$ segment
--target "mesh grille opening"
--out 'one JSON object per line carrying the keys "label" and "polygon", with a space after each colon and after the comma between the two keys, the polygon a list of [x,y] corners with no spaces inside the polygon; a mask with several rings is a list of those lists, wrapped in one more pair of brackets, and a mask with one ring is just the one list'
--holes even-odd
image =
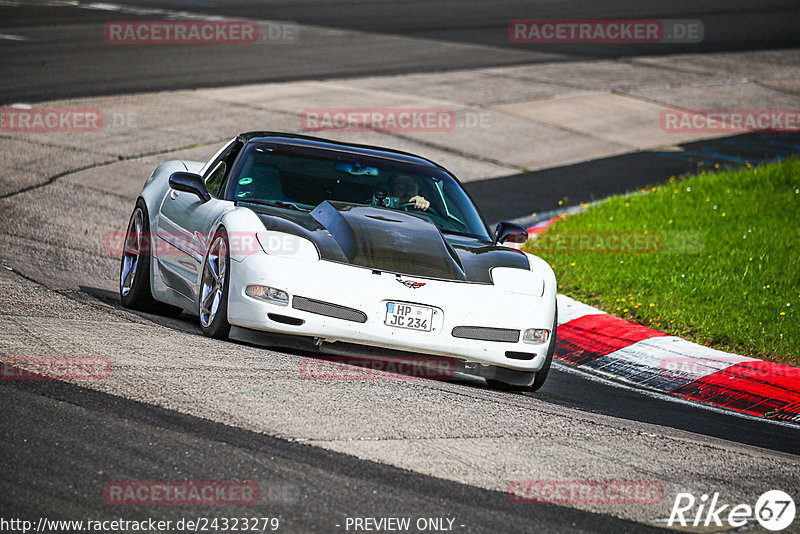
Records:
{"label": "mesh grille opening", "polygon": [[364,323],[367,321],[367,315],[359,310],[354,309],[334,304],[316,300],[300,296],[295,296],[292,300],[292,308],[311,313],[355,322]]}
{"label": "mesh grille opening", "polygon": [[518,330],[497,328],[470,326],[457,326],[452,331],[452,337],[480,340],[487,341],[515,343],[519,341],[520,331]]}

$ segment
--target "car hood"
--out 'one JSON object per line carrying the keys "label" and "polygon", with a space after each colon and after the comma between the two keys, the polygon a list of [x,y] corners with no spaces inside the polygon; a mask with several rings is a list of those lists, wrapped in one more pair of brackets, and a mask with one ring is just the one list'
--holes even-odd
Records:
{"label": "car hood", "polygon": [[495,267],[508,267],[529,270],[529,264],[525,255],[519,251],[472,238],[441,233],[437,226],[424,216],[386,208],[327,201],[308,212],[253,204],[239,203],[258,214],[266,229],[304,237],[315,244],[322,259],[387,272],[411,276],[480,283],[491,283],[490,270]]}

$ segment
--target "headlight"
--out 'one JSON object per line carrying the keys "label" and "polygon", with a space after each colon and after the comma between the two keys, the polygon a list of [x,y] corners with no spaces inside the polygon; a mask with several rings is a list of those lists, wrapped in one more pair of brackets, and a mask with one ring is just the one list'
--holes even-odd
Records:
{"label": "headlight", "polygon": [[263,251],[267,254],[309,261],[318,261],[320,258],[316,246],[310,240],[297,236],[281,232],[271,231],[263,231],[256,234],[259,243]]}
{"label": "headlight", "polygon": [[263,300],[282,306],[288,305],[289,297],[287,292],[273,287],[257,285],[248,285],[245,290],[246,294],[251,297]]}
{"label": "headlight", "polygon": [[541,344],[546,342],[549,336],[549,330],[545,329],[526,329],[523,334],[523,342],[533,344]]}

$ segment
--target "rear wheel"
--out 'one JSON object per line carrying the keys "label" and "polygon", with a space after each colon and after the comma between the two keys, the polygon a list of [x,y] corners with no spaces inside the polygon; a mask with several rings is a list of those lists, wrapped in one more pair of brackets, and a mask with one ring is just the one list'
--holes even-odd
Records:
{"label": "rear wheel", "polygon": [[150,285],[150,261],[152,250],[150,238],[150,230],[147,209],[144,202],[140,197],[133,212],[126,232],[121,261],[119,283],[119,291],[122,304],[127,308],[169,316],[176,316],[182,312],[181,308],[158,302],[153,298]]}
{"label": "rear wheel", "polygon": [[227,338],[230,328],[227,318],[228,296],[230,281],[229,271],[230,265],[228,239],[227,234],[223,228],[215,234],[205,259],[201,283],[199,299],[199,311],[201,327],[206,336],[218,339]]}

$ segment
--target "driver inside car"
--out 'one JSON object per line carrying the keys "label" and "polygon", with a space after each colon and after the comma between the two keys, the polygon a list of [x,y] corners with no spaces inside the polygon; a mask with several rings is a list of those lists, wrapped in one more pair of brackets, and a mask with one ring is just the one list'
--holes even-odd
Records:
{"label": "driver inside car", "polygon": [[416,180],[413,176],[405,174],[398,174],[391,183],[389,190],[389,194],[381,203],[382,205],[396,209],[400,207],[404,204],[413,204],[413,208],[419,210],[427,210],[430,206],[430,202],[425,199],[422,195],[419,195],[419,188]]}

